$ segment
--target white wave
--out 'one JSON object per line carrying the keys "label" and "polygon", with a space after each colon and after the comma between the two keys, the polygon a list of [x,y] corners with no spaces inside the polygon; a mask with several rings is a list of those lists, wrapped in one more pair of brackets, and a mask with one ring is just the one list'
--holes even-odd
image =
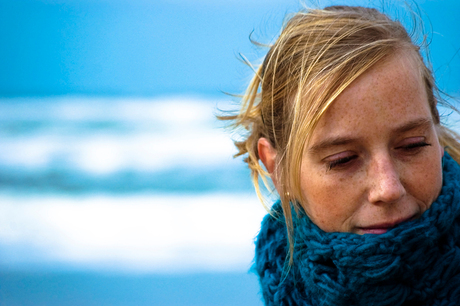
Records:
{"label": "white wave", "polygon": [[[161,195],[143,195],[120,197],[112,197],[103,195],[82,197],[46,196],[31,197],[7,195],[3,194],[0,198],[0,251],[3,255],[0,262],[4,267],[18,267],[32,263],[39,264],[73,266],[78,268],[120,270],[139,272],[165,272],[169,273],[191,271],[248,271],[254,254],[254,238],[258,232],[262,218],[266,212],[253,194]],[[18,250],[24,253],[17,257]],[[8,257],[4,254],[15,254]]]}
{"label": "white wave", "polygon": [[[206,166],[213,166],[229,162],[236,151],[228,134],[221,128],[214,115],[217,105],[228,105],[227,101],[213,102],[204,99],[174,98],[150,100],[142,99],[112,99],[68,98],[63,100],[55,99],[30,100],[19,99],[13,101],[5,100],[0,105],[0,112],[5,120],[38,120],[42,122],[61,122],[58,126],[52,124],[48,127],[35,133],[28,133],[20,135],[0,135],[0,165],[34,168],[61,167],[74,168],[88,172],[105,174],[121,170],[130,169],[140,171],[154,171],[167,168],[193,165],[197,167]],[[111,120],[132,128],[125,131],[114,129],[95,129],[83,134],[81,125],[75,126],[75,122],[100,122],[106,120]]]}
{"label": "white wave", "polygon": [[84,96],[63,96],[61,97],[26,98],[0,98],[0,119],[41,120],[59,120],[69,122],[110,120],[117,121],[130,121],[135,124],[144,121],[158,121],[167,123],[184,124],[209,121],[215,121],[213,112],[218,105],[228,105],[229,101],[224,99],[199,98],[191,96],[177,96],[153,98],[88,97]]}
{"label": "white wave", "polygon": [[0,142],[0,164],[11,167],[12,166],[31,168],[63,167],[72,168],[89,172],[105,174],[126,169],[131,169],[139,171],[155,171],[167,168],[185,166],[197,167],[202,166],[214,166],[230,162],[235,151],[232,141],[222,132],[210,129],[189,129],[176,133],[149,134],[141,133],[130,135],[116,135],[98,134],[81,137],[66,138],[66,137],[40,135],[32,137],[18,137]]}

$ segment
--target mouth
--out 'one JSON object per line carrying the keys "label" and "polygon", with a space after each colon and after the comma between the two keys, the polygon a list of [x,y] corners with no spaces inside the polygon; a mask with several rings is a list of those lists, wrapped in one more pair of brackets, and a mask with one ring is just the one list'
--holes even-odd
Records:
{"label": "mouth", "polygon": [[383,234],[387,232],[387,231],[401,223],[408,221],[414,220],[416,218],[416,214],[412,216],[407,218],[402,218],[395,221],[381,223],[368,226],[364,227],[358,227],[357,230],[358,234]]}

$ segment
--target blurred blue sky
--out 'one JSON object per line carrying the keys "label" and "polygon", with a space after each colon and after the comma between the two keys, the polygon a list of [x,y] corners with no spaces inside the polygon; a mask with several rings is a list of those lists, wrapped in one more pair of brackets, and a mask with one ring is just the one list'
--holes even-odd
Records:
{"label": "blurred blue sky", "polygon": [[[236,60],[236,54],[242,52],[252,60],[264,54],[251,45],[248,39],[249,34],[255,29],[255,38],[267,43],[278,32],[284,14],[299,7],[298,0],[228,0],[224,1],[196,0],[0,0],[0,96],[44,96],[62,94],[155,96],[185,94],[219,95],[221,91],[240,92],[250,72]],[[460,27],[457,22],[457,15],[460,10],[460,2],[453,0],[428,1],[420,0],[417,2],[430,18],[435,32],[432,46],[434,66],[444,89],[451,93],[459,93],[460,67],[460,53],[455,53],[460,47]],[[344,1],[348,3],[367,3],[370,1]]]}

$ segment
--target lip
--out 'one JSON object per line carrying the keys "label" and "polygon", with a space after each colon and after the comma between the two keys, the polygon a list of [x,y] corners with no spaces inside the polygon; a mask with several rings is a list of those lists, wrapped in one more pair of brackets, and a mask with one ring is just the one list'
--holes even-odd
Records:
{"label": "lip", "polygon": [[364,227],[359,227],[357,228],[359,233],[364,234],[381,234],[385,233],[390,229],[396,226],[401,223],[408,221],[410,221],[416,218],[416,214],[407,218],[402,218],[395,221],[381,223],[368,226]]}

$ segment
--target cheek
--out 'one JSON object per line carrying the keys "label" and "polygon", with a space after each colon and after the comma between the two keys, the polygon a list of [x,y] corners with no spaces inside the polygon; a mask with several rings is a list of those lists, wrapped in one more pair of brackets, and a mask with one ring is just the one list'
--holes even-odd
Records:
{"label": "cheek", "polygon": [[301,204],[308,216],[318,227],[327,232],[333,232],[338,231],[342,232],[351,231],[346,226],[346,220],[350,218],[356,209],[354,204],[359,203],[359,190],[355,187],[349,185],[356,185],[342,178],[336,178],[331,176],[316,174],[310,171],[309,176],[302,172],[301,186],[302,190],[303,200]]}
{"label": "cheek", "polygon": [[442,187],[442,165],[441,161],[437,161],[433,163],[426,163],[419,166],[417,170],[413,171],[409,185],[411,190],[409,191],[419,202],[423,211],[429,208],[439,195]]}

